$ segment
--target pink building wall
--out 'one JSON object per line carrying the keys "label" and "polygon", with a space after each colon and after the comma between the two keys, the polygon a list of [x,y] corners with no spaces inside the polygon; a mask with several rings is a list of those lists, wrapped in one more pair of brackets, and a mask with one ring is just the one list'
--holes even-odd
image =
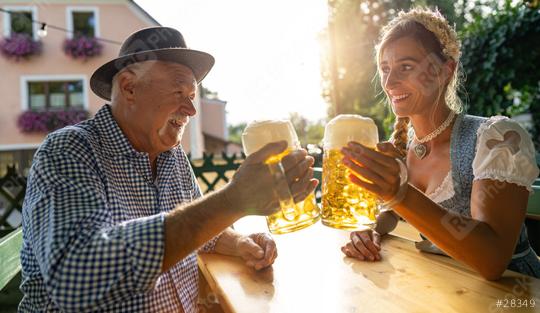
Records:
{"label": "pink building wall", "polygon": [[[23,111],[21,91],[22,87],[21,76],[51,76],[58,75],[65,76],[74,75],[84,77],[85,91],[89,113],[93,116],[106,101],[93,94],[89,86],[90,77],[95,69],[118,55],[119,45],[103,42],[102,54],[86,61],[73,59],[65,55],[62,49],[62,45],[67,33],[49,28],[47,36],[41,39],[43,45],[42,53],[25,60],[15,61],[0,55],[0,151],[35,148],[44,140],[45,134],[27,134],[20,131],[17,126],[17,118]],[[37,8],[37,20],[67,29],[66,14],[68,7],[81,7],[98,8],[99,37],[121,42],[134,31],[143,28],[158,25],[131,1],[122,0],[110,1],[57,1],[29,2],[0,0],[0,7],[5,8],[16,6],[29,6]],[[190,151],[192,142],[202,150],[204,146],[200,124],[200,104],[198,104],[198,115],[193,119],[185,132],[182,144],[186,151]],[[6,13],[0,12],[0,36],[4,35],[4,20]]]}
{"label": "pink building wall", "polygon": [[228,133],[227,128],[226,121],[223,117],[225,116],[226,112],[226,102],[221,100],[215,99],[202,99],[201,104],[202,116],[205,116],[202,126],[202,131],[207,134],[226,140],[228,139]]}

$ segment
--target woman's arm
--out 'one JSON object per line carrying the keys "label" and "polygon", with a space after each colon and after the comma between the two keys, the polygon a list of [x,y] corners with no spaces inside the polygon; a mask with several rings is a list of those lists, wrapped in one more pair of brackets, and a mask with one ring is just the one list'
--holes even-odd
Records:
{"label": "woman's arm", "polygon": [[499,278],[506,268],[513,253],[525,215],[528,196],[527,188],[513,184],[487,179],[474,181],[472,189],[471,202],[471,218],[448,212],[439,206],[417,189],[410,185],[404,200],[393,207],[395,211],[451,257],[472,267],[488,280],[495,280]]}
{"label": "woman's arm", "polygon": [[[394,211],[406,220],[450,256],[472,267],[488,280],[497,280],[506,268],[511,258],[524,218],[527,204],[528,194],[526,187],[493,179],[474,180],[470,199],[471,211],[471,218],[448,212],[410,184],[404,199],[393,207]],[[399,184],[399,166],[394,158],[383,153],[368,148],[352,141],[347,147],[342,149],[344,156],[343,162],[354,172],[348,177],[352,182],[374,193],[386,202],[396,194]],[[387,146],[381,145],[378,150],[390,150]],[[356,176],[361,176],[372,182],[372,184]]]}
{"label": "woman's arm", "polygon": [[385,234],[389,233],[395,229],[399,220],[399,217],[392,211],[382,211],[377,217],[377,224],[375,228],[375,231],[381,235],[385,235]]}

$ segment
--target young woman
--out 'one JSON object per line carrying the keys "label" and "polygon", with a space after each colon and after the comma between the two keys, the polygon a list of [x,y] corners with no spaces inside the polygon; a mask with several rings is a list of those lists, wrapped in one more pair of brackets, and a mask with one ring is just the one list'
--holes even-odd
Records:
{"label": "young woman", "polygon": [[[498,279],[506,268],[540,278],[540,261],[529,245],[524,220],[531,185],[540,172],[536,164],[534,147],[528,133],[512,120],[499,116],[484,118],[463,114],[456,89],[459,85],[460,45],[455,32],[439,12],[422,9],[415,9],[407,12],[402,12],[383,29],[380,43],[377,47],[377,63],[382,85],[396,117],[395,130],[392,136],[392,143],[381,143],[375,151],[354,142],[343,148],[344,162],[352,171],[350,178],[356,184],[371,191],[390,204],[394,212],[388,211],[378,216],[378,224],[374,231],[352,232],[350,242],[341,249],[348,256],[371,261],[380,260],[380,236],[393,230],[397,222],[396,212],[428,238],[416,246],[421,249],[446,254],[468,265],[490,280]],[[366,178],[373,183],[360,180],[358,176]]]}

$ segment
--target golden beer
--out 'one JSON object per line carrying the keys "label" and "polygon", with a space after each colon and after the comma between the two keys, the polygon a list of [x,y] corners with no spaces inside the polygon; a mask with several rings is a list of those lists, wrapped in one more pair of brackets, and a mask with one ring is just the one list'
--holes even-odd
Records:
{"label": "golden beer", "polygon": [[[242,141],[244,149],[244,153],[248,155],[260,149],[268,143],[283,140],[288,141],[288,148],[283,152],[278,155],[273,156],[266,161],[269,166],[272,173],[276,171],[283,171],[280,162],[282,158],[293,150],[300,147],[297,135],[291,123],[286,120],[270,120],[266,121],[255,121],[247,125],[242,135]],[[315,223],[320,217],[320,211],[317,205],[314,193],[310,194],[305,200],[295,204],[286,185],[281,184],[280,188],[286,188],[285,192],[282,190],[276,192],[279,196],[281,210],[271,215],[266,217],[268,227],[270,232],[276,234],[283,234],[302,229]],[[279,173],[284,177],[284,172]]]}
{"label": "golden beer", "polygon": [[356,141],[370,148],[374,148],[378,141],[378,134],[376,125],[371,119],[356,115],[339,115],[333,119],[326,125],[323,143],[324,147],[322,183],[322,223],[327,226],[340,229],[351,230],[356,230],[367,227],[375,227],[376,217],[379,213],[378,200],[376,196],[351,182],[348,177],[351,172],[342,162],[343,155],[340,150],[350,141]]}

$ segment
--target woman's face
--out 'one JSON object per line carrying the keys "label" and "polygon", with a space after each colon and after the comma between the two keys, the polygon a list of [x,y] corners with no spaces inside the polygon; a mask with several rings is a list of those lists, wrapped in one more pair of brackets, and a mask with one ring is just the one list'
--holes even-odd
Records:
{"label": "woman's face", "polygon": [[449,66],[441,61],[434,53],[429,53],[415,40],[411,37],[403,37],[387,44],[382,50],[378,66],[381,79],[381,85],[391,103],[393,110],[397,117],[409,117],[419,114],[430,114],[433,109],[437,107],[436,103],[439,99],[444,100],[444,94],[445,88],[449,80]]}

